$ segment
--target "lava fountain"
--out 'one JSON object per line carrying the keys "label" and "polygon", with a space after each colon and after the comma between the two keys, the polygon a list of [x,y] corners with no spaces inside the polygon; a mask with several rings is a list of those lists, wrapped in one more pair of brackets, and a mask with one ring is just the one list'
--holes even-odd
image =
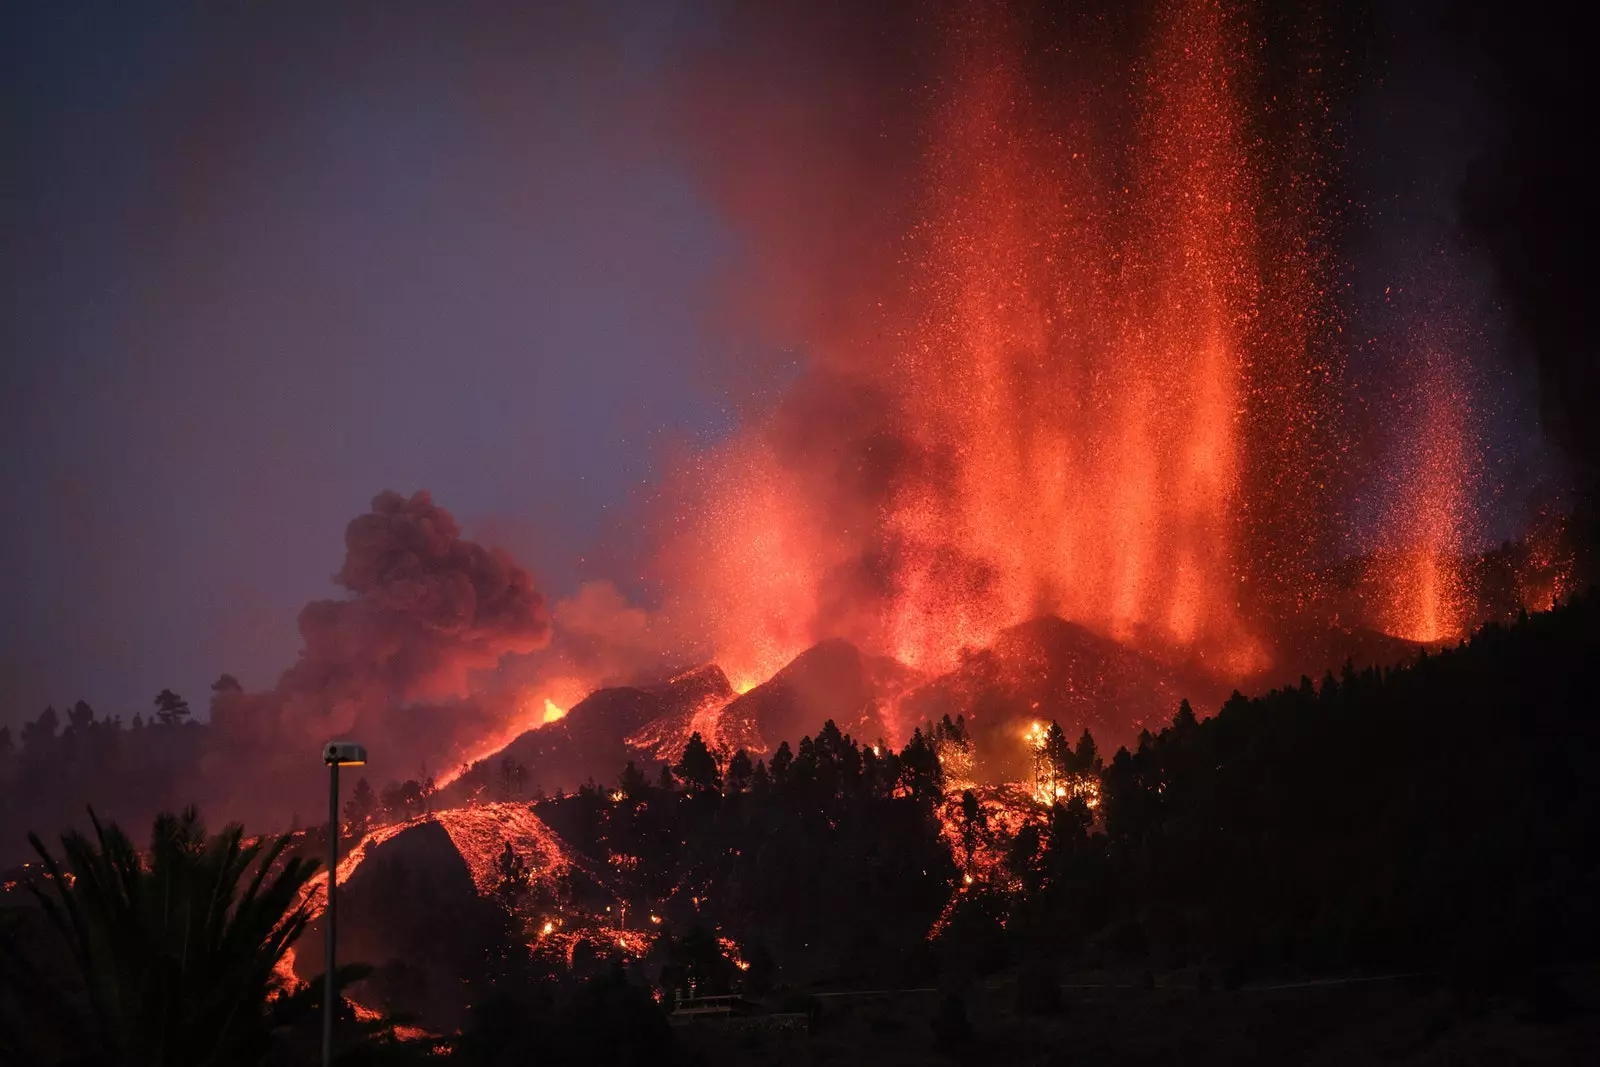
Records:
{"label": "lava fountain", "polygon": [[1290,585],[1304,598],[1316,546],[1274,522],[1290,508],[1314,516],[1329,485],[1319,436],[1330,415],[1313,387],[1332,373],[1315,336],[1325,318],[1321,261],[1307,251],[1307,231],[1317,229],[1315,181],[1273,190],[1302,221],[1298,229],[1262,224],[1289,209],[1263,203],[1267,178],[1314,150],[1268,143],[1251,124],[1248,102],[1257,91],[1250,28],[1214,1],[1184,0],[1163,6],[1137,56],[1111,62],[1091,32],[1079,45],[1042,50],[1004,4],[974,4],[945,22],[944,76],[926,89],[921,219],[903,239],[903,279],[883,279],[877,341],[818,356],[827,371],[797,390],[799,415],[747,433],[697,467],[698,505],[665,558],[685,602],[710,604],[711,644],[730,675],[764,677],[813,641],[837,635],[926,671],[949,669],[963,648],[987,646],[1002,629],[1043,613],[1056,613],[1118,639],[1236,677],[1267,666],[1271,643],[1262,621],[1271,589]]}
{"label": "lava fountain", "polygon": [[1408,419],[1402,420],[1397,482],[1392,491],[1388,535],[1393,548],[1377,560],[1371,582],[1380,602],[1377,612],[1388,632],[1412,641],[1431,643],[1461,636],[1471,624],[1464,560],[1473,521],[1471,494],[1477,479],[1480,459],[1473,427],[1470,399],[1462,383],[1465,377],[1445,351],[1424,348],[1419,361],[1416,397]]}

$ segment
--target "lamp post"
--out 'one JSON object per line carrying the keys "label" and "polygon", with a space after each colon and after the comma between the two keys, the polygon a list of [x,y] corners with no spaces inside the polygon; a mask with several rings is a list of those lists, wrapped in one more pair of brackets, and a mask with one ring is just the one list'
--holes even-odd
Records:
{"label": "lamp post", "polygon": [[328,872],[325,914],[325,931],[324,1022],[322,1040],[322,1067],[332,1067],[332,1037],[337,997],[336,964],[336,898],[339,837],[339,802],[338,779],[340,766],[360,766],[366,763],[366,751],[363,745],[351,742],[329,742],[324,749],[324,760],[330,771],[328,842]]}

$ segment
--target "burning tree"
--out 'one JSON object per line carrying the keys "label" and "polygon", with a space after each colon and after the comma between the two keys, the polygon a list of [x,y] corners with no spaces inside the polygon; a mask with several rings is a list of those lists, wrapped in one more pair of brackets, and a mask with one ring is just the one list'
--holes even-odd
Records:
{"label": "burning tree", "polygon": [[939,723],[933,725],[929,731],[944,778],[946,787],[952,790],[969,786],[974,783],[974,747],[963,716],[959,714],[953,721],[947,713]]}
{"label": "burning tree", "polygon": [[1048,729],[1040,722],[1032,723],[1025,737],[1033,755],[1033,792],[1036,800],[1047,805],[1064,803],[1074,798],[1081,798],[1090,809],[1098,806],[1100,794],[1100,774],[1104,765],[1091,734],[1086,728],[1080,737],[1076,750],[1068,743],[1064,732],[1058,723],[1052,721]]}

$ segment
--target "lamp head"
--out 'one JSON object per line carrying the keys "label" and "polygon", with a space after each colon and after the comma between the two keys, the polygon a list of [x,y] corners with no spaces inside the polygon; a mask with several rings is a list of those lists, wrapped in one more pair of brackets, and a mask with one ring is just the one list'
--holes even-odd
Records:
{"label": "lamp head", "polygon": [[364,745],[346,741],[331,741],[324,746],[324,762],[331,766],[360,766],[366,763],[366,751]]}

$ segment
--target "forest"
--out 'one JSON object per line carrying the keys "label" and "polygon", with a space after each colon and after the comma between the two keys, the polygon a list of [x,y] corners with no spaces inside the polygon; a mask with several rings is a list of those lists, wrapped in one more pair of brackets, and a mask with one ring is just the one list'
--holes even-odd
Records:
{"label": "forest", "polygon": [[[502,767],[503,798],[483,802],[529,807],[580,858],[553,882],[507,840],[496,856],[494,886],[479,893],[419,787],[374,791],[362,780],[345,807],[352,842],[372,824],[411,817],[421,826],[380,849],[341,889],[341,945],[363,947],[340,984],[365,991],[343,1009],[341,1062],[381,1062],[444,1051],[464,1063],[698,1062],[717,1059],[718,1037],[667,1025],[678,1001],[725,992],[828,1028],[819,993],[831,990],[929,990],[911,1041],[894,1009],[874,1040],[978,1062],[1020,1046],[983,1040],[985,1032],[1065,1018],[1084,975],[1137,990],[1236,998],[1271,983],[1405,974],[1409,996],[1438,996],[1471,1019],[1495,1004],[1524,1006],[1517,1017],[1566,1019],[1583,996],[1597,946],[1596,809],[1586,792],[1596,738],[1591,671],[1600,649],[1600,599],[1591,594],[1391,669],[1347,670],[1251,699],[1237,695],[1205,719],[1182,703],[1169,725],[1106,757],[1087,733],[1071,744],[1058,724],[1039,725],[1034,796],[963,782],[971,757],[964,721],[931,723],[897,753],[845,736],[830,722],[764,760],[718,755],[696,734],[673,766],[620,768],[616,780],[552,797],[517,799],[516,767]],[[313,876],[324,841],[313,831],[272,841],[246,839],[236,826],[213,837],[193,812],[157,819],[147,861],[115,825],[46,843],[5,898],[3,1037],[8,1062],[293,1063],[313,1047],[321,980],[290,990],[274,983],[273,967],[289,944],[320,960],[320,933],[297,893]],[[541,924],[609,915],[617,943],[592,927],[557,951],[539,938]],[[1005,988],[1004,1023],[978,1009]],[[234,902],[219,915],[205,895]]]}

